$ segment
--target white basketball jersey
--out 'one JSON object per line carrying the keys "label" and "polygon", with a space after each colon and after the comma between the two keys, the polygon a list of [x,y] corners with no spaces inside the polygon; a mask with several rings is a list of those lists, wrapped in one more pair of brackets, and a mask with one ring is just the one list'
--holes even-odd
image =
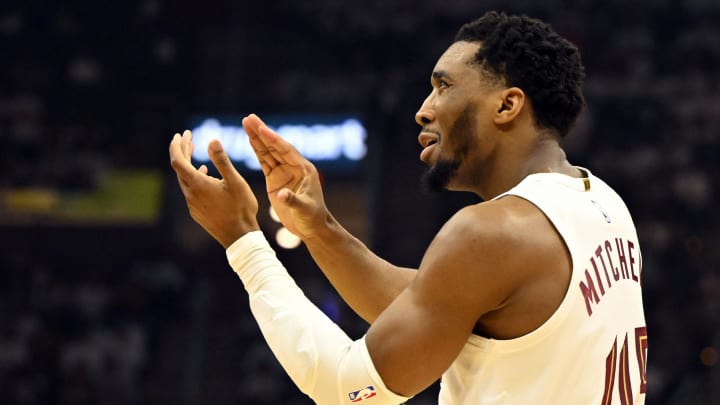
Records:
{"label": "white basketball jersey", "polygon": [[531,202],[544,212],[562,237],[571,255],[572,275],[567,293],[558,309],[542,326],[527,335],[509,340],[494,340],[472,335],[458,357],[442,377],[439,403],[443,405],[522,405],[526,404],[617,405],[643,404],[645,399],[647,346],[647,337],[641,292],[641,255],[636,231],[628,209],[619,196],[605,183],[588,172],[588,179],[581,179],[553,173],[531,174],[515,187],[497,198],[507,195],[519,196]]}

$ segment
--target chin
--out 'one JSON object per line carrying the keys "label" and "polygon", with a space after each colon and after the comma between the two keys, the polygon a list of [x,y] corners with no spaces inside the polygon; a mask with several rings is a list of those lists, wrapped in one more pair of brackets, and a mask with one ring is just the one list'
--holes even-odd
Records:
{"label": "chin", "polygon": [[440,160],[428,169],[422,177],[421,182],[423,190],[427,193],[433,194],[438,193],[446,189],[451,190],[453,189],[451,183],[452,178],[455,174],[460,164],[456,161],[450,160]]}

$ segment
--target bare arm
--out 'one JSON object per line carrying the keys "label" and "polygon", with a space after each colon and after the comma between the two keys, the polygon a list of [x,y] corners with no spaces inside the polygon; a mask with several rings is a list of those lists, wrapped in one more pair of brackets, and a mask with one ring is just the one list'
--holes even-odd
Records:
{"label": "bare arm", "polygon": [[485,215],[482,209],[473,208],[461,210],[447,222],[432,242],[424,256],[416,279],[388,308],[369,329],[366,339],[369,352],[379,373],[390,390],[405,395],[415,394],[435,381],[450,366],[464,346],[478,321],[484,314],[501,308],[516,288],[523,280],[515,270],[521,265],[516,243],[511,240],[501,224],[504,220],[497,210]]}
{"label": "bare arm", "polygon": [[[462,350],[478,319],[484,314],[500,307],[516,286],[515,267],[521,260],[507,257],[509,252],[517,253],[516,246],[509,246],[507,235],[498,235],[496,224],[488,221],[486,230],[477,226],[477,217],[462,215],[446,225],[430,246],[416,278],[388,307],[371,326],[364,339],[353,342],[315,306],[310,303],[274,256],[267,243],[254,243],[245,236],[228,249],[228,260],[243,282],[250,298],[250,307],[272,351],[300,389],[320,404],[337,404],[354,402],[353,392],[366,386],[370,397],[377,393],[376,404],[397,404],[418,393],[438,379]],[[262,238],[257,233],[248,237]]]}
{"label": "bare arm", "polygon": [[374,254],[364,243],[353,236],[338,223],[333,218],[322,230],[317,233],[315,238],[304,240],[313,258],[333,286],[356,313],[368,322],[373,323],[379,315],[404,289],[408,287],[417,274],[417,270],[399,267],[388,262]]}
{"label": "bare arm", "polygon": [[336,290],[355,312],[370,323],[408,286],[415,276],[415,270],[394,266],[376,255],[363,243],[342,227],[329,212],[325,204],[317,170],[312,163],[300,155],[296,149],[269,128],[255,114],[243,119],[243,125],[250,138],[251,144],[259,160],[266,178],[267,193],[272,205],[286,227],[301,238],[308,248],[313,258]]}
{"label": "bare arm", "polygon": [[[443,228],[431,244],[416,275],[394,300],[387,291],[383,296],[390,301],[371,326],[364,339],[353,342],[338,327],[307,299],[279,262],[258,229],[256,219],[257,203],[248,185],[232,167],[219,142],[210,143],[210,157],[224,178],[216,179],[208,176],[205,168],[194,169],[188,160],[192,149],[190,134],[176,135],[170,145],[171,161],[192,216],[215,238],[228,249],[229,261],[242,280],[249,294],[252,311],[270,347],[298,386],[321,404],[353,403],[356,395],[378,396],[380,404],[396,404],[419,392],[437,380],[458,355],[482,315],[502,309],[531,280],[536,268],[526,264],[542,262],[544,256],[562,256],[561,249],[539,249],[527,230],[508,220],[510,210],[500,203],[488,203],[462,209]],[[311,241],[330,237],[335,243],[347,245],[320,244],[332,265],[342,266],[343,260],[332,262],[331,256],[344,253],[356,258],[369,273],[386,271],[401,280],[406,270],[384,266],[382,261],[340,229],[326,236],[316,232],[303,235]],[[294,185],[294,191],[278,192],[287,201],[321,189],[304,190],[302,182]],[[316,231],[324,228],[301,226],[302,231]],[[334,221],[326,214],[321,221],[329,221],[331,229]],[[300,216],[289,218],[304,220],[316,217]],[[370,295],[361,298],[367,304]],[[546,229],[537,236],[547,236]]]}

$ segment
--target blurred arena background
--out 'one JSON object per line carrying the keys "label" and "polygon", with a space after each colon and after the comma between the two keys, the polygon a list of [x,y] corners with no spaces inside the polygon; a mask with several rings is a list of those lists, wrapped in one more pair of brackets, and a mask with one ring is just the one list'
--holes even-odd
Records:
{"label": "blurred arena background", "polygon": [[[190,220],[168,164],[167,146],[173,133],[191,126],[197,117],[240,116],[250,113],[323,115],[350,114],[359,117],[367,131],[367,154],[360,168],[349,174],[324,171],[328,204],[339,219],[384,257],[397,264],[416,266],[432,236],[457,208],[476,201],[473,197],[448,193],[433,197],[422,195],[417,180],[422,172],[414,113],[428,92],[430,70],[460,25],[491,9],[525,13],[546,20],[581,49],[588,74],[585,90],[588,106],[566,144],[571,162],[590,168],[623,194],[636,220],[642,242],[646,312],[650,336],[648,405],[708,404],[720,402],[720,195],[720,2],[713,0],[554,0],[332,1],[204,1],[133,0],[118,2],[66,1],[48,2],[3,0],[0,9],[0,404],[310,404],[278,367],[249,314],[242,286],[225,262],[222,249]],[[339,299],[301,248],[279,250],[279,255],[310,296],[354,338],[367,328]],[[271,235],[280,227],[268,216],[266,198],[260,193],[262,228]],[[435,404],[436,386],[409,403]],[[251,173],[250,180],[261,191],[261,179]]]}

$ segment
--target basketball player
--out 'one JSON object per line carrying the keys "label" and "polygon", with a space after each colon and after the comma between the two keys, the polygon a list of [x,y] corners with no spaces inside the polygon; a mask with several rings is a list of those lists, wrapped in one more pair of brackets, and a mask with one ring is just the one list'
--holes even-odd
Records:
{"label": "basketball player", "polygon": [[441,378],[440,404],[642,404],[645,399],[647,342],[640,283],[642,260],[635,227],[624,202],[609,186],[586,169],[570,165],[560,145],[584,104],[581,88],[585,76],[577,49],[539,20],[491,12],[459,29],[455,42],[441,55],[431,74],[431,91],[415,116],[420,128],[421,160],[430,167],[423,180],[428,189],[471,190],[486,201],[461,209],[444,225],[429,246],[417,271],[395,266],[378,257],[340,226],[325,206],[316,168],[253,114],[242,121],[265,175],[269,199],[285,225],[303,240],[316,262],[349,305],[372,325],[363,338],[353,341],[305,297],[281,264],[260,231],[256,218],[258,202],[245,180],[238,174],[218,141],[210,142],[209,153],[223,179],[208,177],[206,167],[193,168],[191,133],[176,134],[170,145],[171,160],[192,217],[226,248],[228,260],[247,290],[253,314],[274,354],[299,388],[319,404],[400,404]]}

